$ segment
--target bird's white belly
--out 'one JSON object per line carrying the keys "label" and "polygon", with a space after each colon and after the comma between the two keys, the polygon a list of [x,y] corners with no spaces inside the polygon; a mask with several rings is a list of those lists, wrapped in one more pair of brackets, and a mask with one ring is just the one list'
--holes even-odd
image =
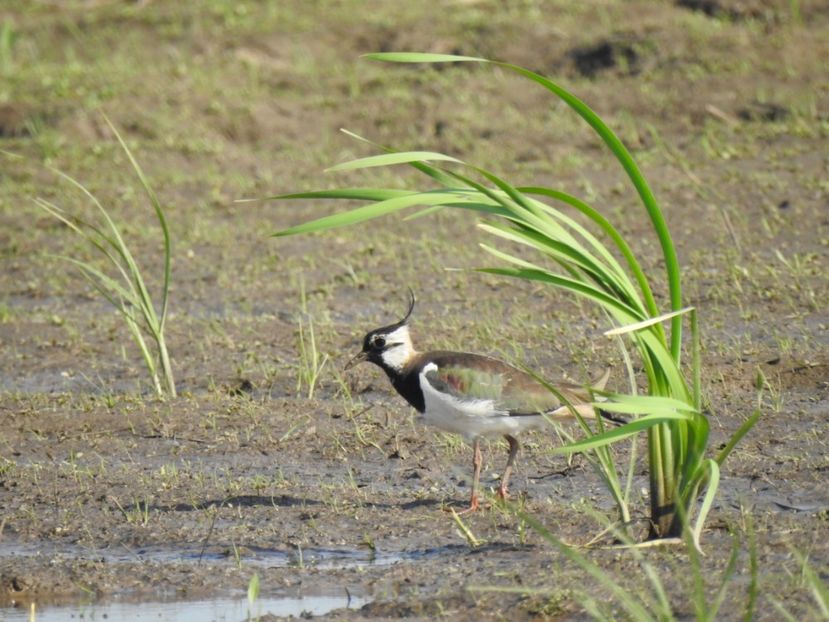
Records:
{"label": "bird's white belly", "polygon": [[535,428],[544,423],[543,416],[509,416],[505,411],[499,411],[492,400],[464,400],[439,392],[431,387],[424,377],[421,384],[423,390],[425,406],[423,417],[424,422],[446,431],[460,434],[470,440],[479,437],[493,437],[507,434],[514,435],[528,429]]}

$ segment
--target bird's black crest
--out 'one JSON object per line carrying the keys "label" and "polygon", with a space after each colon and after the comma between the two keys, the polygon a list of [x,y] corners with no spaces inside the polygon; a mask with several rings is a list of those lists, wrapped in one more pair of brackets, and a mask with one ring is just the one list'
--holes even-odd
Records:
{"label": "bird's black crest", "polygon": [[415,295],[412,289],[409,287],[410,302],[408,310],[405,316],[398,324],[401,325],[407,324],[410,317],[414,309],[416,301]]}

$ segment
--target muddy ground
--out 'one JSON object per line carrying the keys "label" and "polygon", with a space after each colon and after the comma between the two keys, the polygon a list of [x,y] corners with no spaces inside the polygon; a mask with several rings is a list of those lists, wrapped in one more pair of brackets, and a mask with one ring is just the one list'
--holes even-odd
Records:
{"label": "muddy ground", "polygon": [[[399,318],[411,286],[420,300],[412,326],[417,345],[483,352],[530,365],[549,377],[585,380],[611,365],[613,387],[625,388],[620,356],[596,310],[547,288],[447,268],[493,265],[476,243],[486,239],[466,214],[442,213],[407,222],[392,218],[320,235],[273,240],[268,233],[344,206],[233,200],[313,188],[368,185],[413,186],[418,181],[399,169],[323,175],[324,167],[372,152],[337,131],[341,127],[399,148],[439,150],[485,166],[518,184],[548,184],[573,192],[605,211],[629,239],[657,284],[663,282],[658,247],[643,210],[618,166],[577,119],[538,87],[486,67],[392,67],[358,59],[366,51],[411,50],[459,53],[505,59],[556,78],[594,107],[629,145],[662,204],[682,262],[685,300],[702,314],[704,391],[711,420],[713,453],[759,404],[764,416],[728,460],[703,540],[707,595],[712,600],[735,541],[740,548],[721,619],[740,619],[755,588],[754,619],[819,619],[820,611],[804,575],[803,562],[827,580],[829,327],[829,112],[829,13],[822,2],[435,2],[30,2],[13,0],[0,6],[0,148],[25,158],[4,157],[0,175],[0,595],[4,607],[109,599],[191,599],[243,593],[256,573],[265,595],[352,593],[371,602],[332,614],[344,618],[587,619],[586,594],[605,604],[605,615],[625,618],[605,588],[557,551],[508,508],[496,506],[463,518],[474,544],[445,509],[467,502],[472,451],[457,438],[423,428],[376,368],[342,369],[367,330]],[[174,249],[168,339],[180,397],[157,400],[121,318],[57,253],[105,264],[67,228],[32,204],[37,196],[91,219],[95,208],[47,167],[75,176],[112,211],[157,293],[162,257],[154,215],[99,110],[104,110],[124,135],[167,209]],[[585,458],[552,455],[560,440],[552,433],[527,435],[513,486],[515,503],[568,544],[587,545],[603,532],[590,511],[615,519],[609,497]],[[659,547],[642,553],[665,576],[674,613],[683,620],[694,614],[688,556],[682,547]],[[654,598],[640,562],[631,552],[596,546],[582,551],[634,595]],[[637,535],[645,534],[646,464],[639,458],[632,495]],[[487,446],[484,482],[493,489],[507,453],[504,442]],[[300,325],[306,344],[312,326],[322,370],[302,356]],[[752,551],[759,579],[751,586]]]}

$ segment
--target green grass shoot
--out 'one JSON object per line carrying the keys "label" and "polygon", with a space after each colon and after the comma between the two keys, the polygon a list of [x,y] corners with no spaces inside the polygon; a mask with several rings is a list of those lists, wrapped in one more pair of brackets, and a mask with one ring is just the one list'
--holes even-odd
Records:
{"label": "green grass shoot", "polygon": [[140,268],[115,222],[102,204],[82,183],[60,171],[55,171],[59,176],[77,188],[95,206],[101,217],[102,225],[70,214],[56,205],[38,196],[34,201],[39,207],[62,222],[101,253],[113,265],[115,277],[87,262],[67,256],[58,257],[64,262],[77,268],[99,293],[119,311],[133,339],[138,346],[156,394],[176,397],[176,389],[169,355],[164,334],[168,308],[168,299],[171,276],[171,240],[164,211],[142,170],[126,143],[109,119],[105,116],[106,121],[123,149],[143,187],[157,217],[163,239],[164,263],[160,309],[157,310],[146,284]]}
{"label": "green grass shoot", "polygon": [[[532,262],[485,243],[482,247],[507,267],[483,268],[482,272],[540,282],[584,298],[599,306],[609,318],[611,335],[625,340],[637,354],[647,380],[647,395],[630,395],[601,392],[603,409],[635,417],[628,425],[592,433],[559,449],[562,453],[596,451],[644,432],[647,436],[650,485],[650,538],[681,537],[685,518],[690,520],[702,490],[706,491],[692,532],[697,538],[716,491],[720,467],[728,452],[708,458],[709,421],[701,409],[699,335],[696,309],[683,307],[679,265],[675,246],[657,201],[629,151],[603,120],[575,95],[545,77],[515,65],[464,56],[412,53],[381,53],[367,55],[371,59],[402,63],[443,63],[470,62],[490,64],[521,75],[560,98],[593,129],[619,162],[639,197],[662,249],[670,303],[668,311],[658,308],[650,279],[622,235],[598,209],[564,191],[540,186],[517,187],[485,169],[444,154],[425,151],[402,152],[375,144],[348,131],[349,135],[372,146],[379,154],[339,164],[329,170],[348,171],[372,167],[406,164],[423,173],[431,183],[425,190],[349,188],[280,195],[271,199],[340,199],[369,201],[367,205],[307,222],[274,234],[280,236],[319,231],[360,223],[416,206],[425,207],[417,216],[446,208],[462,209],[485,219],[478,225],[496,240],[531,248],[538,259]],[[627,499],[610,453],[595,461],[619,508],[621,521],[628,520]],[[683,321],[690,321],[692,350],[690,380],[681,364]],[[735,435],[735,443],[757,419],[753,419]],[[572,214],[579,214],[590,223],[583,226]]]}
{"label": "green grass shoot", "polygon": [[304,282],[300,282],[300,313],[298,321],[297,340],[297,346],[299,357],[297,368],[297,394],[304,389],[307,399],[313,399],[317,387],[323,371],[329,359],[327,354],[321,353],[318,347],[313,317],[309,311]]}

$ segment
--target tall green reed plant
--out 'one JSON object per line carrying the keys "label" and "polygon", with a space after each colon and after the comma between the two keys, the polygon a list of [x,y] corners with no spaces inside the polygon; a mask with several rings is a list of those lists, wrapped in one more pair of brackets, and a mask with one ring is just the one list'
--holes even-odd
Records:
{"label": "tall green reed plant", "polygon": [[103,116],[129,160],[156,214],[163,240],[164,263],[160,307],[158,311],[147,287],[140,268],[115,222],[101,203],[82,183],[62,172],[53,169],[55,173],[81,191],[97,209],[103,222],[98,224],[67,213],[64,209],[38,196],[34,202],[42,209],[62,222],[101,253],[112,265],[116,273],[114,277],[88,262],[66,256],[58,256],[63,261],[77,268],[96,290],[120,312],[133,339],[138,346],[157,396],[176,396],[174,377],[165,338],[171,270],[171,241],[164,210],[137,161],[118,131],[108,118]]}
{"label": "tall green reed plant", "polygon": [[[377,188],[348,188],[280,195],[271,199],[341,199],[370,201],[368,205],[301,224],[274,234],[280,236],[318,231],[355,224],[416,206],[426,206],[417,216],[448,207],[468,210],[487,219],[478,225],[492,237],[532,249],[546,264],[535,263],[483,243],[483,248],[512,267],[484,268],[483,272],[542,282],[592,301],[605,312],[616,334],[626,339],[638,354],[648,382],[647,395],[629,395],[598,392],[607,400],[600,403],[604,410],[636,416],[628,425],[594,434],[560,448],[561,452],[595,452],[597,465],[618,506],[622,520],[628,519],[627,494],[622,492],[614,462],[601,451],[612,444],[646,431],[650,481],[650,538],[678,537],[704,489],[706,494],[699,509],[693,533],[698,537],[718,486],[719,468],[732,448],[756,421],[754,416],[739,429],[725,449],[713,458],[705,456],[709,435],[708,418],[702,413],[697,317],[694,308],[683,308],[679,265],[675,246],[655,197],[629,151],[603,120],[575,95],[545,77],[512,64],[465,56],[413,53],[369,53],[371,59],[402,63],[476,62],[490,64],[521,75],[556,95],[583,119],[612,152],[634,186],[662,248],[671,307],[664,313],[657,305],[650,282],[626,240],[602,213],[579,198],[557,189],[539,186],[516,187],[485,169],[444,154],[426,151],[400,152],[374,144],[383,153],[333,166],[332,172],[402,164],[410,165],[428,177],[433,186],[421,191]],[[681,365],[683,320],[689,318],[693,344],[690,380]],[[585,227],[572,214],[588,219]],[[634,387],[632,365],[627,366]],[[671,321],[669,334],[662,324]],[[352,137],[369,142],[347,131]]]}

